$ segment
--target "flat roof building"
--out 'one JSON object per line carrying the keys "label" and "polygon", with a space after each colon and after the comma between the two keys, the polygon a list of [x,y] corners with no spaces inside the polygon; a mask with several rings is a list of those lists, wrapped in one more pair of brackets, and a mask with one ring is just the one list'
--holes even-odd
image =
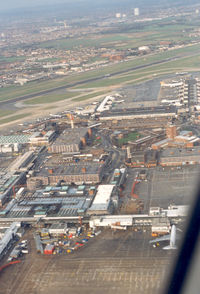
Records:
{"label": "flat roof building", "polygon": [[160,159],[159,161],[161,166],[179,166],[183,165],[200,164],[200,147],[193,147],[192,149],[188,149],[170,148],[166,149],[161,151],[160,155]]}
{"label": "flat roof building", "polygon": [[56,140],[53,144],[49,146],[48,150],[52,153],[75,153],[80,151],[81,147],[86,145],[87,141],[88,136],[89,137],[91,133],[91,129],[85,128],[75,128],[73,129],[67,129],[63,131],[63,132]]}
{"label": "flat roof building", "polygon": [[88,210],[87,213],[93,215],[103,214],[107,214],[111,213],[113,209],[112,205],[112,201],[111,197],[112,197],[115,185],[99,185],[98,190],[97,188],[97,193],[91,206]]}
{"label": "flat roof building", "polygon": [[14,143],[23,144],[28,144],[31,136],[33,135],[10,135],[8,136],[0,136],[0,144],[16,144]]}
{"label": "flat roof building", "polygon": [[46,185],[44,186],[51,185],[56,185],[61,181],[68,185],[73,183],[79,185],[84,184],[82,183],[89,184],[93,184],[101,182],[103,175],[105,165],[101,163],[90,163],[84,162],[84,164],[74,164],[54,166],[43,167],[38,173],[36,173],[34,177],[30,177],[27,181],[27,185],[28,189],[33,190],[39,186]]}
{"label": "flat roof building", "polygon": [[101,120],[128,120],[138,118],[143,118],[143,119],[147,118],[164,117],[168,117],[168,118],[177,116],[176,115],[176,107],[174,106],[166,106],[168,107],[162,106],[157,106],[157,107],[137,108],[122,109],[120,110],[118,109],[110,111],[105,112],[98,118]]}

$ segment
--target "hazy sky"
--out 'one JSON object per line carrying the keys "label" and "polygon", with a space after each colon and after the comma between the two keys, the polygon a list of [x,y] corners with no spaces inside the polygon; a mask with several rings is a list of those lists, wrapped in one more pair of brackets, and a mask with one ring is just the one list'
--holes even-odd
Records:
{"label": "hazy sky", "polygon": [[112,2],[113,6],[117,5],[121,5],[123,7],[125,3],[131,5],[139,5],[139,6],[145,3],[148,7],[148,5],[159,3],[157,4],[172,4],[175,2],[187,4],[191,4],[195,2],[198,4],[199,0],[0,0],[1,1],[0,8],[0,12],[2,12],[6,10],[10,10],[23,7],[26,8],[35,7],[43,5],[53,6],[51,5],[56,4],[61,4],[70,3],[73,5],[79,3],[90,3],[88,6],[92,5],[93,7],[97,5],[97,6],[101,6],[101,3],[105,8],[105,6],[109,6]]}
{"label": "hazy sky", "polygon": [[[0,10],[10,10],[14,8],[29,7],[33,7],[41,5],[49,5],[63,3],[72,2],[71,0],[2,0],[0,6]],[[85,0],[74,0],[73,2],[78,2],[83,1]]]}

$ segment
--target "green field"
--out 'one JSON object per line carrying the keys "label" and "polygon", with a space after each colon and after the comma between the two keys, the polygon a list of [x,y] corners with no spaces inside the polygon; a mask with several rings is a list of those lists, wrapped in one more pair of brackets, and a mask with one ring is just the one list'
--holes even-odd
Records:
{"label": "green field", "polygon": [[65,38],[57,40],[49,41],[40,43],[37,47],[48,48],[53,48],[65,50],[73,50],[77,48],[86,47],[107,47],[116,46],[120,48],[128,48],[135,47],[143,45],[152,45],[157,43],[163,40],[167,40],[172,42],[183,41],[189,41],[193,39],[185,32],[189,32],[194,29],[198,28],[200,24],[199,20],[193,21],[187,19],[183,20],[185,21],[172,18],[167,19],[154,21],[150,23],[149,22],[141,24],[125,24],[127,23],[116,25],[115,29],[111,29],[103,34],[97,34],[89,36],[76,38]]}
{"label": "green field", "polygon": [[3,124],[11,122],[17,120],[27,117],[31,115],[31,113],[27,113],[23,114],[20,114],[16,115],[3,119],[0,120],[0,124]]}
{"label": "green field", "polygon": [[128,143],[130,141],[135,141],[135,140],[140,138],[143,136],[137,132],[133,131],[135,132],[132,132],[127,135],[126,135],[122,138],[117,139],[117,143],[120,147],[121,146]]}
{"label": "green field", "polygon": [[67,99],[73,98],[73,97],[78,95],[81,93],[77,93],[78,92],[74,93],[58,94],[51,94],[37,97],[37,98],[30,99],[24,102],[24,104],[31,105],[39,104],[43,104],[50,103]]}
{"label": "green field", "polygon": [[3,63],[10,63],[20,61],[24,61],[26,59],[25,56],[19,56],[5,57],[0,55],[0,64]]}
{"label": "green field", "polygon": [[10,115],[16,112],[13,110],[0,110],[0,117],[2,117]]}
{"label": "green field", "polygon": [[86,95],[82,96],[72,99],[72,100],[77,102],[87,100],[91,98],[94,98],[101,95],[108,94],[108,93],[107,89],[106,91],[96,92]]}
{"label": "green field", "polygon": [[140,82],[148,79],[152,79],[153,75],[159,75],[165,73],[172,73],[177,71],[186,70],[193,70],[195,67],[197,71],[198,69],[199,71],[200,63],[200,56],[196,56],[194,57],[188,57],[180,60],[172,61],[165,63],[166,64],[153,65],[145,69],[141,70],[139,70],[127,73],[126,75],[124,74],[117,78],[118,77],[113,77],[85,84],[82,86],[78,86],[76,87],[77,89],[82,88],[96,88],[100,87],[113,86],[127,82],[127,83],[131,82],[132,83],[137,83],[138,78]]}
{"label": "green field", "polygon": [[[35,82],[31,82],[23,86],[13,86],[5,88],[0,88],[0,101],[7,100],[29,94],[37,93],[44,90],[58,87],[71,84],[79,81],[83,81],[88,79],[102,76],[108,74],[114,73],[123,70],[130,69],[133,67],[148,64],[157,61],[178,56],[182,58],[174,61],[170,61],[164,64],[155,65],[151,67],[158,71],[160,69],[177,67],[186,69],[186,67],[193,68],[191,67],[199,68],[200,44],[177,49],[156,54],[133,59],[127,62],[119,63],[100,69],[78,74],[47,81]],[[98,82],[97,83],[101,82],[101,86],[105,86],[112,85],[116,83],[120,82],[120,80],[112,81],[107,82],[108,79],[106,79]],[[142,73],[149,69],[142,69]],[[187,54],[189,57],[185,58],[184,54]],[[190,56],[195,53],[198,56]],[[80,85],[80,87],[85,87],[85,85]],[[137,73],[141,70],[138,70],[134,73]],[[118,79],[116,75],[115,79]],[[120,79],[120,73],[119,76]]]}
{"label": "green field", "polygon": [[131,39],[131,37],[126,35],[127,34],[120,34],[116,35],[112,34],[108,34],[110,35],[102,36],[104,37],[95,35],[91,37],[87,38],[88,37],[80,38],[69,38],[57,40],[55,40],[41,43],[37,46],[40,48],[54,48],[64,50],[70,50],[75,49],[78,47],[96,47],[105,46],[109,47],[110,46],[115,42],[126,41]]}

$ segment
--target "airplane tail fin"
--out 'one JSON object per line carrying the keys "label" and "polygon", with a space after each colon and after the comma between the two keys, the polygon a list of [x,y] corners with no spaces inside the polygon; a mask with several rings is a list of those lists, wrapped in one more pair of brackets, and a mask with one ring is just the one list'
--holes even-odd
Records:
{"label": "airplane tail fin", "polygon": [[169,245],[162,248],[165,250],[173,250],[177,249],[177,246]]}

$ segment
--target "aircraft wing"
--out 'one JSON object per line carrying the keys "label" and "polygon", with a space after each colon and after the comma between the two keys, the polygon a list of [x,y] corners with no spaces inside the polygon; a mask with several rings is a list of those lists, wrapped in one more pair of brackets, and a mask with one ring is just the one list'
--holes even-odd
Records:
{"label": "aircraft wing", "polygon": [[157,242],[170,240],[170,234],[169,234],[162,236],[149,241],[149,243],[156,243]]}

